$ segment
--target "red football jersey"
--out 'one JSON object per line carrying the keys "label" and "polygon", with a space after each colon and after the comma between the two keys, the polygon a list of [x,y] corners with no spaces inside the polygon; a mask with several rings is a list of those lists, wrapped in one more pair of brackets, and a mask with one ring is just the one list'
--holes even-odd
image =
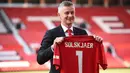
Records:
{"label": "red football jersey", "polygon": [[57,44],[54,49],[53,62],[54,66],[55,64],[56,69],[60,69],[60,73],[99,73],[99,63],[103,69],[106,69],[107,68],[107,64],[104,51],[103,44],[101,42],[97,42],[92,36],[72,36],[70,37],[65,37],[64,40],[61,44]]}

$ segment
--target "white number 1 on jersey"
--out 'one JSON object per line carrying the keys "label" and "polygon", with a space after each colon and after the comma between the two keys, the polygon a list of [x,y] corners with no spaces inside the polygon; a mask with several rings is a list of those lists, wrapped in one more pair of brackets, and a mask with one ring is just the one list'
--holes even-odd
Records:
{"label": "white number 1 on jersey", "polygon": [[82,58],[83,60],[82,56],[83,52],[81,51],[76,51],[76,56],[78,56],[78,63],[79,73],[82,73]]}

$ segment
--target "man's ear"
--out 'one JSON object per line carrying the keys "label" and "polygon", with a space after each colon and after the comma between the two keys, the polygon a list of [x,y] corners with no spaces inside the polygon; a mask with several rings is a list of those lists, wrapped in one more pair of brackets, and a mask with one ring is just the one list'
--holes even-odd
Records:
{"label": "man's ear", "polygon": [[60,17],[60,14],[58,12],[57,15],[58,16]]}
{"label": "man's ear", "polygon": [[57,13],[57,15],[61,20],[60,14],[61,13]]}

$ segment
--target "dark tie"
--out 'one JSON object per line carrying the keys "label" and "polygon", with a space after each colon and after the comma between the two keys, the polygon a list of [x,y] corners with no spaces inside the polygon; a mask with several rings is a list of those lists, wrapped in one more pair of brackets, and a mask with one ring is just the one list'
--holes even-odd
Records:
{"label": "dark tie", "polygon": [[68,36],[72,36],[72,30],[68,28],[67,30]]}

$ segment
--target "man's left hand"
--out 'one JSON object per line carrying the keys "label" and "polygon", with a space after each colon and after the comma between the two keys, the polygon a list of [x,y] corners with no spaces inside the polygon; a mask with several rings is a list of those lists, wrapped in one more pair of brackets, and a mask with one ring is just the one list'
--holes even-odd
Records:
{"label": "man's left hand", "polygon": [[99,36],[93,35],[93,37],[94,37],[96,41],[101,42],[103,41],[103,38]]}

